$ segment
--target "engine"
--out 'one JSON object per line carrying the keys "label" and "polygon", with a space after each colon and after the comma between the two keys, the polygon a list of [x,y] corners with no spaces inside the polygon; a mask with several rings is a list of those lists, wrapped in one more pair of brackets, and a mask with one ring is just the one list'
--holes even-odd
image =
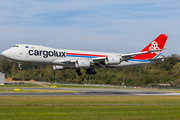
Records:
{"label": "engine", "polygon": [[89,68],[90,66],[90,61],[86,60],[77,60],[75,63],[75,67],[78,68]]}
{"label": "engine", "polygon": [[113,57],[106,57],[105,62],[106,65],[115,65],[120,64],[121,60],[120,57],[116,56],[111,56]]}
{"label": "engine", "polygon": [[53,69],[56,70],[65,70],[67,68],[63,67],[65,66],[53,65]]}

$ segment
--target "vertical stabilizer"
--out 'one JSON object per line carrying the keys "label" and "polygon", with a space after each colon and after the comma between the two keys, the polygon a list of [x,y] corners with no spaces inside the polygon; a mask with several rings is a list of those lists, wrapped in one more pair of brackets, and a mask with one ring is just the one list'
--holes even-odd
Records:
{"label": "vertical stabilizer", "polygon": [[[142,48],[141,52],[146,51],[156,50],[159,49],[163,49],[165,44],[168,37],[168,35],[166,34],[162,34],[160,35],[148,45],[143,49]],[[132,58],[134,59],[141,60],[152,59],[156,58],[161,55],[161,52],[163,51],[156,51],[158,52],[146,53],[148,54],[137,55]]]}

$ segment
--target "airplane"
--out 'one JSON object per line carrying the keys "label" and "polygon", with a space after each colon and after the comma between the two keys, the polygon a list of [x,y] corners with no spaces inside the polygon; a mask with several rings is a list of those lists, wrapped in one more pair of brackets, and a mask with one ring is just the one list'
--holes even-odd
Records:
{"label": "airplane", "polygon": [[8,58],[13,60],[18,61],[18,68],[21,69],[21,62],[31,63],[38,64],[46,64],[53,65],[53,69],[55,70],[76,69],[76,71],[78,75],[82,75],[80,68],[81,69],[82,68],[86,70],[86,74],[96,74],[96,73],[95,69],[106,68],[118,68],[122,69],[123,68],[149,64],[162,62],[165,58],[160,54],[162,54],[162,50],[164,50],[164,46],[169,35],[165,34],[161,34],[143,49],[139,52],[127,54],[118,53],[98,52],[88,51],[72,50],[62,49],[58,49],[42,46],[27,44],[17,44],[10,48],[2,52],[2,55]]}

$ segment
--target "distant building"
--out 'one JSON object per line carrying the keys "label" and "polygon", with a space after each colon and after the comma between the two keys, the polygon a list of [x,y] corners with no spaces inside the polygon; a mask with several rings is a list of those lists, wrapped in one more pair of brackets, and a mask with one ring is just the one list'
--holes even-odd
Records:
{"label": "distant building", "polygon": [[0,85],[4,85],[4,74],[0,72]]}

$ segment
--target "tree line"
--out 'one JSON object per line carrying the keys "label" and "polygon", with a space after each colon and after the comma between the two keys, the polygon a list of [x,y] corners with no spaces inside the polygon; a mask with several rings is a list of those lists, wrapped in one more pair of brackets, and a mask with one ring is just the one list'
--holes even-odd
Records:
{"label": "tree line", "polygon": [[[168,83],[172,85],[177,86],[178,83],[180,83],[180,57],[176,55],[172,55],[164,60],[163,62],[154,64],[150,64],[146,65],[127,68],[121,69],[96,69],[97,74],[95,75],[90,75],[91,83],[96,84],[105,84],[116,85],[120,85],[124,82],[125,85],[134,86],[139,86],[156,85],[160,83],[168,84]],[[46,65],[34,64],[22,63],[22,70],[18,70],[18,64],[16,61],[10,60],[1,56],[0,57],[0,72],[4,72],[6,77],[7,78],[11,78],[14,80],[29,80],[33,79],[37,81],[55,82],[55,81],[59,83],[78,83],[83,84],[87,82],[86,80],[89,79],[89,75],[86,75],[84,69],[81,69],[82,75],[78,76],[75,70],[76,69],[58,70],[54,71],[52,65]]]}

